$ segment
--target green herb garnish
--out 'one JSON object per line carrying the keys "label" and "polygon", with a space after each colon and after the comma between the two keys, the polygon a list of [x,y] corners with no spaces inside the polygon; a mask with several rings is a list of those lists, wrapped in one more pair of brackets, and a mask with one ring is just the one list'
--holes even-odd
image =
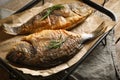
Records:
{"label": "green herb garnish", "polygon": [[60,4],[56,5],[55,5],[51,7],[49,7],[41,19],[42,20],[43,20],[49,16],[54,10],[56,10],[64,8],[65,7]]}
{"label": "green herb garnish", "polygon": [[48,46],[46,47],[49,49],[53,49],[60,48],[60,46],[68,39],[62,40],[61,37],[62,39],[61,35],[59,40],[51,40]]}

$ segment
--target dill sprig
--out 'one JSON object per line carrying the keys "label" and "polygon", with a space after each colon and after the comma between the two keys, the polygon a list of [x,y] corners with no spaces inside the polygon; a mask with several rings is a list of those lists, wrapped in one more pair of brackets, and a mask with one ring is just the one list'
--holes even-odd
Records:
{"label": "dill sprig", "polygon": [[56,5],[55,5],[51,7],[49,7],[41,19],[42,20],[43,20],[49,16],[54,10],[56,10],[64,8],[65,7],[60,4]]}
{"label": "dill sprig", "polygon": [[49,49],[53,49],[60,48],[60,46],[68,39],[62,40],[62,36],[60,36],[59,40],[51,40],[48,46],[46,47]]}

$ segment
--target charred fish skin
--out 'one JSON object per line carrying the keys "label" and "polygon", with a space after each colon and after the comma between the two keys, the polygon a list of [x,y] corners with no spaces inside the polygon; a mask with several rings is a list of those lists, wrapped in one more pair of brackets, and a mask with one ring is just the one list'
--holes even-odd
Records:
{"label": "charred fish skin", "polygon": [[[43,11],[32,18],[25,23],[22,23],[24,24],[17,26],[19,25],[14,25],[14,23],[10,23],[9,21],[4,24],[3,25],[3,30],[7,33],[13,35],[32,33],[37,32],[48,29],[56,30],[57,29],[65,29],[69,30],[76,26],[77,25],[81,23],[92,13],[92,9],[91,9],[80,3],[78,3],[74,2],[76,3],[66,4],[61,4],[55,5],[44,10]],[[12,27],[10,26],[11,24],[12,26]]]}
{"label": "charred fish skin", "polygon": [[[46,30],[39,33],[36,33],[26,37],[18,44],[15,47],[7,56],[6,58],[11,62],[17,64],[33,67],[37,69],[37,68],[42,69],[44,69],[52,67],[60,64],[65,62],[71,58],[71,57],[75,55],[74,53],[78,53],[76,52],[78,51],[80,46],[77,44],[80,44],[80,36],[64,30]],[[36,53],[32,52],[31,53],[28,46],[24,45],[24,43],[22,42],[25,42],[31,46],[33,46],[31,50],[36,49],[36,51],[34,50]],[[21,46],[19,45],[23,45],[24,46]],[[29,51],[27,51],[28,49]]]}
{"label": "charred fish skin", "polygon": [[8,61],[13,63],[16,64],[23,65],[24,67],[28,66],[37,69],[46,69],[51,68],[66,62],[75,56],[79,51],[82,47],[83,44],[87,41],[92,40],[98,36],[104,33],[106,29],[107,28],[102,26],[105,24],[101,24],[96,30],[91,33],[81,34],[82,35],[77,34],[64,30],[45,30],[38,33],[35,33],[25,37],[25,38],[21,39],[23,40],[15,46],[14,50],[11,50],[6,57]]}

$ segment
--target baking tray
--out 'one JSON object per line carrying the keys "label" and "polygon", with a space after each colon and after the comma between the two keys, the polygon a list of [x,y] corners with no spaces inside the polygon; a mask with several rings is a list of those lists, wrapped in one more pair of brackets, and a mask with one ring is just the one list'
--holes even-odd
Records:
{"label": "baking tray", "polygon": [[[63,71],[62,71],[58,73],[62,73],[66,72],[64,76],[61,77],[57,76],[60,78],[58,78],[55,76],[56,74],[52,76],[55,77],[58,79],[56,80],[60,80],[67,80],[67,79],[70,75],[71,74],[77,69],[77,68],[85,59],[91,52],[92,51],[96,48],[96,46],[104,40],[105,40],[106,36],[110,33],[111,30],[113,30],[114,27],[111,29],[100,37],[96,42],[85,54],[78,62],[69,69],[67,69]],[[20,72],[14,69],[10,66],[8,65],[0,58],[0,66],[4,68],[10,75],[11,77],[17,80],[19,79],[22,80],[28,80],[28,78],[26,77]],[[113,21],[116,21],[115,15],[110,11],[99,5],[89,0],[82,0],[84,3],[94,8],[110,17]],[[41,1],[42,1],[43,4],[44,2],[44,0],[32,0],[34,1],[32,1],[19,10],[14,13],[14,14],[17,13],[21,12],[32,7],[36,4],[40,2]],[[41,80],[47,80],[51,77],[46,77],[46,79],[45,79],[41,77]]]}

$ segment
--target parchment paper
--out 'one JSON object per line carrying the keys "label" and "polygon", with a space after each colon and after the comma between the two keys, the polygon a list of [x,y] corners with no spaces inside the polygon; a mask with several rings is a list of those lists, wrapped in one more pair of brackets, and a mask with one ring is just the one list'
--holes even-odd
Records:
{"label": "parchment paper", "polygon": [[[86,44],[85,45],[79,52],[79,53],[72,58],[72,59],[67,62],[55,67],[45,70],[32,70],[24,68],[19,68],[11,65],[11,63],[10,65],[6,59],[5,60],[6,55],[12,47],[14,44],[15,43],[21,39],[21,37],[25,36],[26,35],[18,36],[12,36],[8,35],[3,32],[2,31],[0,35],[0,39],[2,39],[0,43],[0,58],[1,58],[9,64],[7,65],[9,65],[18,70],[23,71],[23,73],[28,74],[35,75],[48,76],[53,74],[58,73],[58,72],[68,68],[78,62],[85,54],[95,43],[100,37],[99,37],[91,42]],[[93,14],[87,18],[85,22],[80,25],[72,30],[71,31],[75,33],[82,34],[84,32],[91,32],[93,31],[104,21],[107,27],[107,28],[106,32],[110,30],[115,24],[113,21],[107,19],[103,19],[97,15]],[[31,9],[27,12],[25,13],[32,15],[30,16],[26,15],[20,17],[22,18],[18,18],[18,21],[21,22],[21,19],[29,19],[36,14],[41,10],[42,10],[44,9],[40,7],[36,7],[36,8]],[[29,11],[32,12],[30,11],[34,12],[34,14],[30,14]],[[51,5],[50,3],[47,4]],[[23,14],[22,12],[21,14]],[[4,22],[3,20],[2,22]],[[5,38],[2,38],[3,37]]]}

